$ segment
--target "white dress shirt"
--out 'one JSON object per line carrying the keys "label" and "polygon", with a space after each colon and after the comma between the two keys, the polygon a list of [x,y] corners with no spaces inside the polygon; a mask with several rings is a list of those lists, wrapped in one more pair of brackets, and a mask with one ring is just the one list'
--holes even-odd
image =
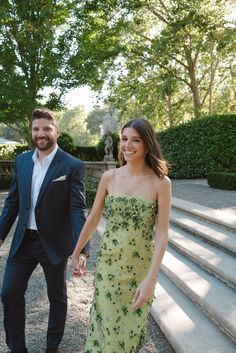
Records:
{"label": "white dress shirt", "polygon": [[28,222],[27,227],[29,229],[37,230],[37,228],[35,216],[35,208],[39,193],[41,186],[47,171],[58,149],[58,145],[56,145],[56,146],[51,153],[46,156],[40,161],[39,162],[38,155],[38,150],[36,149],[32,157],[34,164],[31,186],[31,204]]}

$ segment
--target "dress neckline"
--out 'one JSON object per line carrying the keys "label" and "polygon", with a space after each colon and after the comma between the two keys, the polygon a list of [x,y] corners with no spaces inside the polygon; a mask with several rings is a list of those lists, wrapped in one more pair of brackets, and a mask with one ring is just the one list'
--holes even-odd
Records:
{"label": "dress neckline", "polygon": [[110,197],[119,198],[125,198],[123,197],[131,199],[133,198],[134,199],[139,199],[145,201],[152,202],[156,204],[157,202],[156,200],[150,199],[140,196],[133,195],[123,194],[108,194],[107,193],[106,198]]}

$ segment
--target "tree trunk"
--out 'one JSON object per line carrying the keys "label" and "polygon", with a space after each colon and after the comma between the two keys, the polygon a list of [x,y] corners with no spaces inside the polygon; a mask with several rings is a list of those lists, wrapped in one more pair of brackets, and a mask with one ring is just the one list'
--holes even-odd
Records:
{"label": "tree trunk", "polygon": [[168,122],[168,126],[169,128],[174,126],[174,117],[172,103],[172,97],[171,95],[167,95],[165,100],[167,105]]}
{"label": "tree trunk", "polygon": [[190,86],[192,94],[192,97],[194,109],[194,114],[197,119],[201,114],[201,109],[202,107],[201,102],[198,85],[196,76],[196,72],[195,63],[191,55],[191,50],[189,50],[186,46],[185,49],[185,55],[187,62],[188,69],[190,80]]}

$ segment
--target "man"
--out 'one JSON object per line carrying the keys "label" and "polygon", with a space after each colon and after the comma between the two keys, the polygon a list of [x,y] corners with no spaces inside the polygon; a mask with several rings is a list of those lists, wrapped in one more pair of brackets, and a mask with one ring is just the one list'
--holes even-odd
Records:
{"label": "man", "polygon": [[[38,264],[42,266],[45,276],[50,307],[47,336],[47,344],[46,353],[56,353],[64,332],[67,308],[66,279],[66,270],[67,260],[72,252],[85,221],[84,173],[84,164],[79,160],[66,153],[58,147],[57,142],[60,132],[55,114],[47,109],[35,109],[32,114],[30,121],[30,128],[35,150],[20,155],[16,157],[14,177],[0,218],[0,246],[5,239],[17,217],[18,219],[7,262],[3,282],[1,296],[4,312],[4,324],[6,335],[6,342],[12,353],[28,353],[25,343],[25,305],[24,296],[30,276]],[[81,257],[81,262],[86,264],[87,247]]]}

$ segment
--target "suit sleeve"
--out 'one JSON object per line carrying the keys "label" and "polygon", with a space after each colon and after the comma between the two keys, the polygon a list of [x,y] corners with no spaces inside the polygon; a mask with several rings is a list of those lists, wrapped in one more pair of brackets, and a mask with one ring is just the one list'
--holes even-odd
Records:
{"label": "suit sleeve", "polygon": [[5,201],[4,205],[0,218],[0,238],[3,242],[4,241],[16,219],[18,215],[19,209],[19,198],[17,180],[17,163],[15,162],[14,174],[13,179],[9,188],[8,196],[7,197]]}
{"label": "suit sleeve", "polygon": [[[71,175],[70,186],[70,202],[72,222],[73,232],[73,245],[75,246],[79,237],[81,231],[84,225],[86,219],[86,215],[85,190],[84,184],[85,172],[85,166],[83,162],[79,161],[78,166],[74,167]],[[89,252],[89,243],[87,243],[84,249],[87,252]]]}

